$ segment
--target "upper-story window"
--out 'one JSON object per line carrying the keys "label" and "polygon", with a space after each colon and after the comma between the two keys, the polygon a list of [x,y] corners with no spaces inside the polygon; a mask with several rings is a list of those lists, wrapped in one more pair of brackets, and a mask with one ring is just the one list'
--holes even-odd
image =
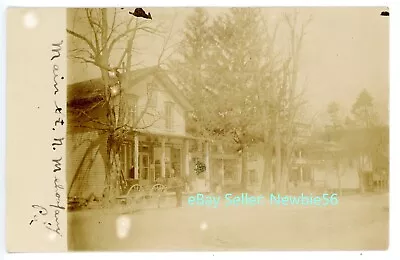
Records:
{"label": "upper-story window", "polygon": [[134,127],[134,124],[137,123],[137,113],[138,107],[137,109],[138,101],[138,97],[135,95],[130,95],[126,97],[126,107],[125,120],[125,124],[127,124]]}
{"label": "upper-story window", "polygon": [[249,151],[247,155],[248,155],[248,160],[251,161],[256,161],[258,159],[258,155],[257,153],[253,151]]}
{"label": "upper-story window", "polygon": [[169,130],[173,128],[173,111],[174,103],[170,102],[165,102],[165,115],[166,129],[170,129]]}
{"label": "upper-story window", "polygon": [[159,94],[157,90],[151,89],[149,92],[148,96],[149,100],[148,106],[152,108],[156,108],[157,107],[158,97]]}

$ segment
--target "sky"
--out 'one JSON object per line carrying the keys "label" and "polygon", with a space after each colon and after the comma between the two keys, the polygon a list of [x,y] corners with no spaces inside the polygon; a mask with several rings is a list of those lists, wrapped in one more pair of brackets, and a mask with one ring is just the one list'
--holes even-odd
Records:
{"label": "sky", "polygon": [[[309,7],[307,8],[298,8],[299,16],[299,25],[311,16],[312,20],[307,27],[300,58],[298,86],[305,88],[305,97],[308,102],[309,110],[312,115],[317,114],[317,120],[323,121],[327,119],[326,108],[329,102],[336,101],[342,106],[342,114],[347,115],[358,94],[365,88],[370,92],[374,99],[376,108],[382,122],[388,123],[389,77],[389,18],[380,16],[381,11],[387,10],[383,7],[379,8],[373,7]],[[179,39],[185,20],[192,12],[192,8],[147,8],[152,14],[153,22],[157,20],[168,27],[174,21],[172,29],[172,41]],[[162,38],[140,37],[135,46],[142,52],[136,55],[136,60],[141,62],[141,66],[151,66],[156,64],[164,42]],[[98,75],[98,69],[70,61],[69,68],[68,82],[72,83],[92,78]],[[291,13],[295,10],[291,8],[267,8],[263,11],[271,24],[280,22],[283,13]],[[286,33],[288,28],[282,23],[279,28],[279,34],[276,45],[285,53],[288,41]],[[228,10],[227,8],[206,8],[212,18]],[[74,25],[76,30],[83,29],[76,20],[73,24],[70,17],[68,24],[69,29]],[[76,43],[76,40],[69,40],[69,43]],[[69,44],[70,49],[74,44]],[[124,13],[125,9],[119,11]]]}

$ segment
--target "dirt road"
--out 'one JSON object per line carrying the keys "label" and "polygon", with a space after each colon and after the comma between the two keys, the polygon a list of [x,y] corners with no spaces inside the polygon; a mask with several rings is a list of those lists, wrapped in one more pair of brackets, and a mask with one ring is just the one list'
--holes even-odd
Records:
{"label": "dirt road", "polygon": [[[69,213],[68,221],[69,245],[70,250],[123,251],[197,251],[210,250],[215,251],[228,250],[383,250],[388,248],[388,228],[389,224],[388,195],[378,195],[364,196],[356,195],[339,198],[338,206],[320,207],[290,206],[276,206],[268,205],[208,208],[197,206],[189,206],[185,204],[183,208],[174,208],[172,202],[170,207],[159,209],[146,210],[124,215],[114,212],[86,211]],[[118,237],[117,230],[121,216],[125,225],[124,230],[128,232],[126,237]]]}

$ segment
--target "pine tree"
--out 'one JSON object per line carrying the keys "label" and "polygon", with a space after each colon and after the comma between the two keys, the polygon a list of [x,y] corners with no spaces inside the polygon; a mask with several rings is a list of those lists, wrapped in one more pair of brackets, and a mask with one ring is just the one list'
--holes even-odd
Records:
{"label": "pine tree", "polygon": [[[264,42],[262,37],[260,25],[261,13],[259,9],[253,8],[232,8],[227,12],[220,15],[210,24],[207,13],[202,8],[196,8],[193,15],[189,17],[186,23],[180,52],[181,60],[174,63],[177,78],[195,108],[193,125],[195,126],[198,133],[214,138],[223,139],[235,143],[238,151],[242,152],[243,158],[248,158],[245,149],[260,136],[259,104],[257,98],[257,77],[260,71]],[[244,159],[242,167],[242,184],[246,187],[247,175],[247,168],[246,159]]]}
{"label": "pine tree", "polygon": [[329,115],[331,123],[333,128],[336,129],[341,126],[341,121],[339,113],[340,113],[340,107],[338,103],[336,102],[330,102],[328,106],[327,111]]}
{"label": "pine tree", "polygon": [[209,93],[207,85],[207,65],[209,56],[211,41],[210,42],[211,36],[209,30],[209,18],[208,14],[204,8],[195,8],[193,14],[188,17],[185,23],[181,45],[178,53],[180,58],[171,62],[170,67],[174,74],[178,84],[192,104],[195,109],[193,116],[188,118],[189,130],[198,134],[205,134],[200,127],[199,121],[203,121],[207,119],[207,112],[203,101],[208,99]]}
{"label": "pine tree", "polygon": [[247,185],[247,149],[250,144],[253,143],[260,134],[257,127],[260,125],[260,111],[257,99],[257,76],[261,66],[263,45],[263,41],[260,26],[261,13],[259,9],[253,8],[231,8],[228,13],[222,14],[213,22],[212,31],[213,40],[212,49],[210,60],[211,77],[213,80],[212,88],[218,94],[215,98],[215,102],[218,106],[216,111],[218,116],[216,121],[224,126],[224,135],[234,141],[240,147],[238,148],[242,153],[242,185],[245,189]]}
{"label": "pine tree", "polygon": [[373,99],[365,88],[359,95],[356,100],[352,107],[352,112],[354,119],[354,121],[358,129],[357,136],[353,138],[356,141],[352,141],[352,145],[353,149],[359,157],[359,168],[360,188],[362,192],[365,190],[364,181],[365,171],[371,170],[373,155],[376,148],[373,144],[373,139],[376,137],[373,133],[373,128],[376,124],[376,115],[374,110]]}
{"label": "pine tree", "polygon": [[352,112],[355,120],[358,126],[367,128],[371,127],[376,124],[376,115],[374,110],[373,99],[372,97],[366,89],[364,89],[359,95],[356,100],[352,107]]}

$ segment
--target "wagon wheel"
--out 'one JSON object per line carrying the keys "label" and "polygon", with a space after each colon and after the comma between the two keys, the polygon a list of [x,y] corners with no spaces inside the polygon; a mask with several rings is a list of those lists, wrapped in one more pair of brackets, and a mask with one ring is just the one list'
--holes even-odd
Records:
{"label": "wagon wheel", "polygon": [[152,190],[151,188],[152,192],[158,192],[156,193],[160,192],[163,193],[161,192],[165,192],[166,188],[166,186],[162,184],[155,184],[154,186],[153,184]]}
{"label": "wagon wheel", "polygon": [[129,196],[131,192],[138,192],[142,190],[143,189],[141,185],[137,184],[135,184],[131,186],[127,193],[127,196]]}
{"label": "wagon wheel", "polygon": [[127,205],[131,204],[136,201],[137,194],[142,190],[142,186],[139,185],[139,184],[135,184],[131,186],[126,195],[127,199],[126,198],[126,203]]}

